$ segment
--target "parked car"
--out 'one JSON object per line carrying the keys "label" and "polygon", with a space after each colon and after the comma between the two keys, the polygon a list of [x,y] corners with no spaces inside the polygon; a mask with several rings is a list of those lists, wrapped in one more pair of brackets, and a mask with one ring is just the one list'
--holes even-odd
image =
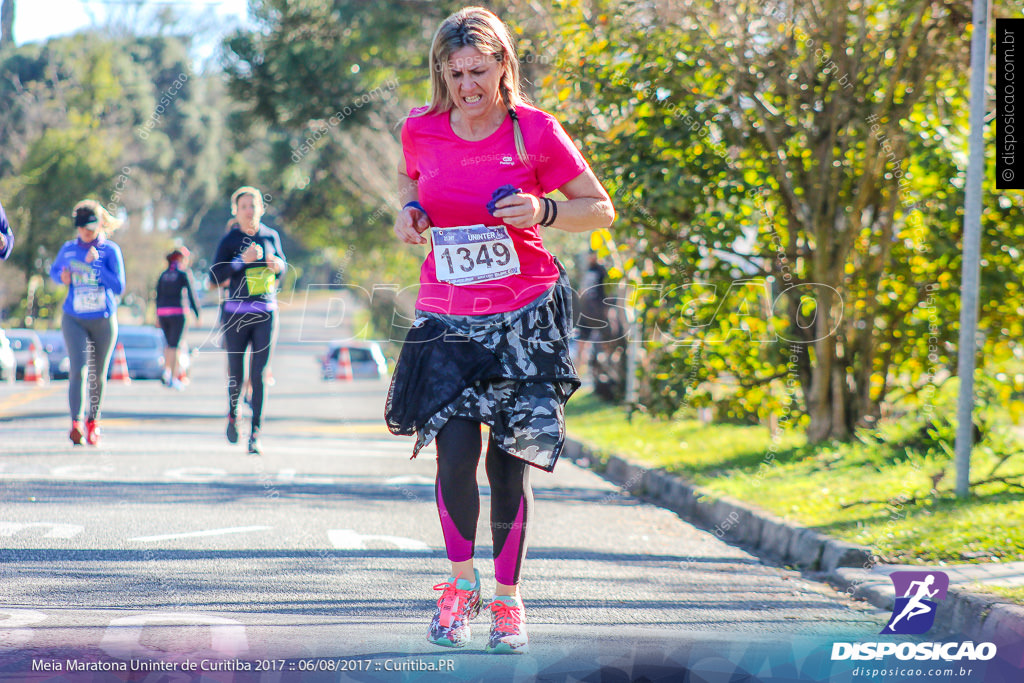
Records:
{"label": "parked car", "polygon": [[38,335],[43,344],[43,348],[48,357],[51,379],[67,379],[69,376],[70,362],[63,333],[59,330],[41,331]]}
{"label": "parked car", "polygon": [[[117,343],[123,344],[129,375],[132,379],[161,379],[165,364],[164,355],[165,339],[162,331],[154,326],[121,325],[118,330]],[[108,378],[112,375],[116,360],[116,345],[114,358],[112,358],[108,372]]]}
{"label": "parked car", "polygon": [[348,349],[354,379],[380,379],[386,377],[388,373],[387,361],[380,346],[375,342],[329,342],[326,353],[318,358],[321,366],[321,374],[323,381],[336,379],[339,355],[342,348]]}
{"label": "parked car", "polygon": [[4,331],[0,329],[0,381],[11,383],[15,381],[16,377],[17,362],[11,345]]}
{"label": "parked car", "polygon": [[24,379],[25,370],[30,360],[34,359],[37,372],[44,378],[49,379],[49,361],[41,340],[35,330],[24,328],[11,328],[6,333],[15,357],[17,366],[16,373],[18,379]]}

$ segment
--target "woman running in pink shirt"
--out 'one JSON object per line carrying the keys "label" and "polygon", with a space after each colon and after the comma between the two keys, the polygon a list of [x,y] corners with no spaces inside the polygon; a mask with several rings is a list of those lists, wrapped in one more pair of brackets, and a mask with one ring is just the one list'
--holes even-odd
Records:
{"label": "woman running in pink shirt", "polygon": [[[482,609],[480,575],[472,562],[480,504],[476,474],[481,448],[481,423],[491,428],[485,463],[491,491],[491,520],[496,588],[490,603],[491,631],[485,650],[496,653],[523,653],[528,643],[519,584],[533,502],[529,476],[531,468],[551,472],[564,442],[563,405],[580,383],[569,356],[571,290],[563,267],[543,245],[542,228],[579,232],[610,226],[616,215],[609,196],[558,122],[549,114],[529,105],[521,91],[517,52],[508,27],[489,11],[471,6],[444,20],[434,37],[430,52],[431,98],[429,106],[412,110],[402,129],[404,160],[398,171],[399,191],[405,206],[395,221],[394,234],[405,243],[430,246],[421,270],[416,320],[399,355],[385,416],[393,434],[417,435],[414,454],[436,438],[438,466],[435,493],[451,571],[448,580],[434,587],[442,593],[428,629],[429,642],[457,648],[470,642],[469,622]],[[557,189],[565,199],[545,197]]]}

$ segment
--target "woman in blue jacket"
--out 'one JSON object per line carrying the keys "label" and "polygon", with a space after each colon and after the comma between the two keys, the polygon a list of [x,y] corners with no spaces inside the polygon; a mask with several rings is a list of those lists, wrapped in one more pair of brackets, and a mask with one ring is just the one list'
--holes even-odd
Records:
{"label": "woman in blue jacket", "polygon": [[[62,330],[67,346],[70,363],[69,400],[72,423],[69,437],[73,444],[80,445],[85,441],[95,447],[100,441],[99,418],[109,363],[117,336],[116,310],[125,285],[123,258],[119,247],[107,237],[121,224],[94,200],[84,200],[75,206],[72,216],[78,237],[62,245],[49,273],[54,281],[68,286],[67,297],[63,306]],[[88,406],[83,411],[83,396],[88,377]]]}
{"label": "woman in blue jacket", "polygon": [[14,234],[10,227],[3,209],[2,205],[0,205],[0,260],[6,260],[10,254],[14,243]]}

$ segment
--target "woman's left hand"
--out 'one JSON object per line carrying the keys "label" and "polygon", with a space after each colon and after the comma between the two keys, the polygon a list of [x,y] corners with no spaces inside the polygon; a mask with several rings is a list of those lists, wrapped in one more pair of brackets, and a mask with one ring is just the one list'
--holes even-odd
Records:
{"label": "woman's left hand", "polygon": [[85,259],[86,263],[91,263],[95,261],[99,256],[97,249],[94,247],[90,247],[86,254]]}
{"label": "woman's left hand", "polygon": [[509,226],[519,228],[528,228],[537,224],[542,217],[542,201],[532,194],[518,193],[500,200],[496,205],[495,217],[500,219]]}

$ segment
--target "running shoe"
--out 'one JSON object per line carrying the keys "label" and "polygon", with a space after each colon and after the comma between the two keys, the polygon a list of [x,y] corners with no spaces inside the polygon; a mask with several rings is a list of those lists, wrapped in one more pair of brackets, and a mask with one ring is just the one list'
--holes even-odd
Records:
{"label": "running shoe", "polygon": [[513,596],[495,596],[489,604],[492,618],[491,628],[488,643],[485,649],[487,653],[500,654],[522,654],[528,652],[528,639],[521,600]]}
{"label": "running shoe", "polygon": [[169,369],[165,369],[162,374],[161,381],[165,386],[170,386],[172,377],[171,376],[171,372]]}
{"label": "running shoe", "polygon": [[433,587],[437,591],[443,591],[437,602],[437,607],[431,621],[428,633],[428,641],[434,644],[447,647],[464,647],[469,641],[471,636],[469,622],[479,614],[482,604],[480,592],[480,574],[474,569],[476,581],[475,585],[464,579],[460,578],[461,574]]}
{"label": "running shoe", "polygon": [[254,431],[249,437],[247,449],[249,454],[254,455],[261,455],[261,448],[259,440],[258,433]]}
{"label": "running shoe", "polygon": [[86,440],[89,445],[98,446],[101,438],[101,431],[98,422],[95,420],[87,420],[86,425]]}
{"label": "running shoe", "polygon": [[226,430],[226,436],[229,443],[233,444],[237,443],[238,439],[238,433],[236,425],[236,419],[229,417]]}
{"label": "running shoe", "polygon": [[73,420],[72,423],[69,435],[71,442],[75,445],[82,445],[83,443],[84,432],[80,420]]}
{"label": "running shoe", "polygon": [[178,391],[184,391],[185,387],[184,383],[178,378],[172,378],[170,382],[169,386],[174,389]]}

